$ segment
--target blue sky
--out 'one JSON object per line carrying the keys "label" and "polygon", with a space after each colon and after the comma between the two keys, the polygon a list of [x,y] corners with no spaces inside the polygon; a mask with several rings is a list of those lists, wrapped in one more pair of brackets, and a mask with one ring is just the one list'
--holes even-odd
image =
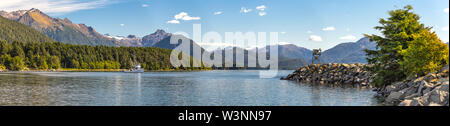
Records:
{"label": "blue sky", "polygon": [[0,9],[10,11],[17,9],[37,8],[55,17],[68,18],[75,23],[83,23],[93,27],[99,32],[103,34],[121,35],[125,36],[131,34],[142,36],[153,33],[157,29],[163,29],[169,32],[175,32],[182,31],[192,34],[192,24],[201,24],[203,33],[214,31],[224,36],[225,32],[280,32],[279,41],[294,44],[311,49],[316,48],[328,49],[340,43],[356,41],[363,37],[363,33],[372,34],[380,34],[372,28],[377,26],[380,18],[388,17],[388,11],[410,4],[415,8],[415,12],[422,17],[421,21],[428,26],[432,26],[442,40],[448,43],[449,39],[448,25],[449,26],[448,0],[57,0],[28,0],[0,1]]}

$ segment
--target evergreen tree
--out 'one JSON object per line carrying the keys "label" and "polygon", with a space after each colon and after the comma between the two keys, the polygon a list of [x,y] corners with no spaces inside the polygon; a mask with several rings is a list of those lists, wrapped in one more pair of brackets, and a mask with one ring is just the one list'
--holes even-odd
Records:
{"label": "evergreen tree", "polygon": [[435,33],[428,30],[422,30],[421,32],[413,36],[414,41],[410,42],[407,49],[400,51],[404,58],[400,63],[402,67],[403,71],[404,71],[410,76],[422,76],[430,72],[434,72],[440,70],[445,65],[449,65],[449,50],[448,45],[442,42]]}
{"label": "evergreen tree", "polygon": [[0,55],[4,55],[8,53],[10,49],[9,44],[4,40],[0,40]]}
{"label": "evergreen tree", "polygon": [[25,57],[25,54],[22,48],[23,46],[21,45],[23,44],[17,41],[15,41],[12,43],[12,47],[13,47],[10,53],[11,56],[13,57],[17,56],[21,57]]}
{"label": "evergreen tree", "polygon": [[38,68],[41,69],[48,69],[47,58],[43,56],[36,57],[38,58]]}
{"label": "evergreen tree", "polygon": [[48,60],[49,66],[48,68],[54,69],[58,69],[61,68],[60,61],[60,59],[56,56],[53,56],[49,57],[49,62]]}
{"label": "evergreen tree", "polygon": [[371,68],[369,70],[377,76],[373,79],[372,85],[373,84],[378,87],[382,87],[391,83],[405,79],[407,74],[402,67],[400,63],[404,61],[404,57],[401,52],[406,49],[408,49],[409,44],[415,40],[414,36],[424,30],[428,31],[432,28],[426,27],[423,24],[419,22],[420,16],[412,12],[413,8],[409,5],[402,9],[394,10],[389,12],[390,17],[386,19],[380,19],[379,23],[382,25],[375,27],[376,30],[380,30],[383,36],[373,35],[366,35],[372,41],[376,42],[377,46],[376,50],[365,50],[368,57],[367,56],[368,63],[375,65]]}
{"label": "evergreen tree", "polygon": [[10,65],[8,69],[17,71],[19,70],[23,70],[25,68],[23,58],[19,56],[15,56],[14,58],[13,56],[11,63],[8,65]]}
{"label": "evergreen tree", "polygon": [[[18,70],[27,67],[31,69],[40,69],[44,70],[49,69],[70,68],[89,69],[129,69],[136,63],[146,64],[143,68],[147,70],[166,70],[171,69],[170,58],[171,50],[151,47],[121,47],[99,46],[76,45],[60,43],[61,42],[20,42],[16,41],[11,43],[4,41],[0,41],[0,66],[4,66],[11,70]],[[18,64],[18,60],[22,62],[22,64]],[[15,59],[10,57],[21,57]]]}

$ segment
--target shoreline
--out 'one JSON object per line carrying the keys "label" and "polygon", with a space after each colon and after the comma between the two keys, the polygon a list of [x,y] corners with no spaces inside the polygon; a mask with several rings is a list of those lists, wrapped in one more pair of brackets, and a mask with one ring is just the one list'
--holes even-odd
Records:
{"label": "shoreline", "polygon": [[[55,70],[30,70],[16,71],[4,70],[0,70],[0,73],[25,73],[44,72],[122,72],[130,69],[57,69]],[[242,70],[255,71],[268,70],[266,69],[205,69],[187,70],[179,70],[172,69],[168,70],[145,70],[145,72],[190,72],[209,71],[216,71],[216,70],[220,71],[224,70],[225,71],[240,71]],[[278,70],[281,71],[295,71],[295,69],[291,69],[293,70]]]}
{"label": "shoreline", "polygon": [[370,80],[373,76],[365,69],[371,65],[366,64],[360,64],[358,63],[354,64],[332,63],[328,64],[315,64],[301,67],[292,73],[285,77],[279,78],[282,80],[289,80],[294,81],[300,83],[306,83],[310,84],[315,83],[331,85],[349,85],[371,89],[376,89],[371,84],[371,80]]}
{"label": "shoreline", "polygon": [[442,69],[438,72],[430,73],[424,76],[412,78],[402,81],[394,83],[378,90],[376,97],[382,98],[384,104],[392,106],[449,106],[448,96],[449,90],[449,67],[448,65]]}
{"label": "shoreline", "polygon": [[[31,73],[48,72],[123,72],[129,69],[57,69],[55,70],[32,70],[18,71],[14,71],[4,70],[0,71],[0,73]],[[148,70],[144,72],[185,72],[202,71],[212,71],[210,70]]]}

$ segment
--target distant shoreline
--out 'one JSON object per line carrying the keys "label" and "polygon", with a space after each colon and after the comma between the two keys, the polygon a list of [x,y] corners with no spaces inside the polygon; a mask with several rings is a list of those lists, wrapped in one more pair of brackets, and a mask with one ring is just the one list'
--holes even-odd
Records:
{"label": "distant shoreline", "polygon": [[[0,73],[30,73],[47,72],[123,72],[129,69],[57,69],[55,70],[34,70],[16,71],[10,71],[8,70],[0,71]],[[147,70],[144,72],[185,72],[202,71],[211,71],[209,70]]]}

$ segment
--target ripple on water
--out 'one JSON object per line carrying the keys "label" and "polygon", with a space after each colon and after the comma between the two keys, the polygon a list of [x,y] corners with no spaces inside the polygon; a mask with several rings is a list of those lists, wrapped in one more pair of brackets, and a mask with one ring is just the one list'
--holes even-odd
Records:
{"label": "ripple on water", "polygon": [[53,106],[74,105],[111,106],[109,105],[146,106],[368,106],[377,105],[377,101],[373,98],[374,92],[366,89],[320,85],[299,84],[291,81],[279,80],[280,76],[285,76],[293,71],[280,71],[277,78],[267,79],[259,79],[259,71],[207,71],[205,72],[152,72],[137,74],[133,74],[117,72],[52,72],[30,73],[0,73],[0,105],[48,105]]}

